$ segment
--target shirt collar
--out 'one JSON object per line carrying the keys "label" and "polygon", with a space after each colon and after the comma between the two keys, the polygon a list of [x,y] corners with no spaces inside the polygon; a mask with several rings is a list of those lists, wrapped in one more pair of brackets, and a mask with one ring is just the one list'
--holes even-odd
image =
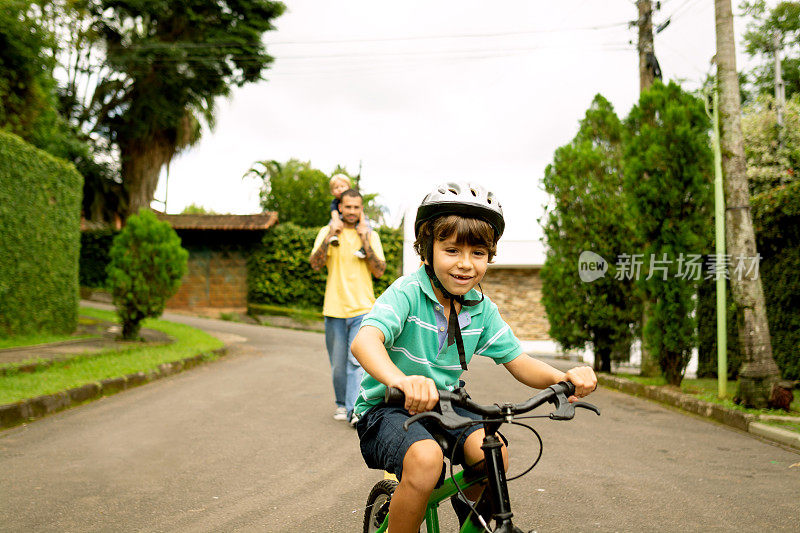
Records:
{"label": "shirt collar", "polygon": [[[433,301],[434,305],[440,305],[433,288],[432,283],[425,270],[424,263],[414,274],[416,277],[423,292],[429,299]],[[468,310],[470,315],[474,316],[478,314],[482,311],[483,306],[479,304],[474,306],[462,306],[462,310]],[[465,299],[472,300],[481,300],[481,293],[473,288],[465,295]]]}

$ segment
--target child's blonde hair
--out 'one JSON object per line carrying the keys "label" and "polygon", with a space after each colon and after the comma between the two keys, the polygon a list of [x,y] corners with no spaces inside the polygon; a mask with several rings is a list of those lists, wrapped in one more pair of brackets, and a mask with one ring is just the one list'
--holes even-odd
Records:
{"label": "child's blonde hair", "polygon": [[344,174],[339,173],[332,176],[329,181],[329,187],[332,193],[333,191],[333,186],[337,181],[341,181],[345,182],[348,186],[348,188],[351,188],[351,181],[348,176]]}

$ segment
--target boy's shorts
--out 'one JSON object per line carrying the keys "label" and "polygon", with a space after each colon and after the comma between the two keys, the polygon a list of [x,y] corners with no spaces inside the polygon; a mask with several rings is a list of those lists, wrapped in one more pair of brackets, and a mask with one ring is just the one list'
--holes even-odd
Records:
{"label": "boy's shorts", "polygon": [[[477,424],[466,429],[462,428],[455,430],[444,429],[431,419],[427,419],[411,424],[407,432],[403,428],[403,423],[411,416],[404,408],[391,406],[381,403],[365,412],[356,426],[360,441],[361,453],[368,467],[376,469],[382,469],[397,476],[398,480],[402,477],[403,459],[409,447],[417,441],[428,439],[435,440],[428,428],[434,428],[439,433],[451,436],[449,441],[453,442],[463,433],[454,452],[449,452],[448,457],[454,464],[464,464],[463,445],[467,437],[475,431],[482,428],[482,424]],[[481,420],[480,416],[456,406],[452,407],[458,415],[475,420]]]}

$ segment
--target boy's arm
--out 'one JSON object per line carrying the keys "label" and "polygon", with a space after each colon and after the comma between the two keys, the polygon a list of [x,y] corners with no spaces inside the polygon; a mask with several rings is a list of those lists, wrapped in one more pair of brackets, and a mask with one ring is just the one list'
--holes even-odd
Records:
{"label": "boy's arm", "polygon": [[569,381],[575,385],[575,395],[570,397],[570,401],[574,401],[589,394],[595,390],[597,385],[597,380],[592,368],[587,366],[578,367],[571,369],[565,373],[539,360],[532,358],[524,353],[504,365],[509,372],[519,381],[533,388],[542,389],[561,381]]}
{"label": "boy's arm", "polygon": [[438,400],[438,392],[432,379],[420,375],[407,376],[392,362],[384,345],[385,337],[382,331],[375,326],[365,325],[358,332],[351,346],[351,351],[366,372],[386,386],[399,388],[405,393],[406,399],[405,408],[412,414],[428,411],[434,408]]}

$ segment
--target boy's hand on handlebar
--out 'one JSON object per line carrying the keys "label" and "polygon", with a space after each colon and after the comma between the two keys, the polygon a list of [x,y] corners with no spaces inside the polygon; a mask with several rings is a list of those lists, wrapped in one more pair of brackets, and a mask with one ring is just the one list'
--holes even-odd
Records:
{"label": "boy's hand on handlebar", "polygon": [[432,410],[436,405],[439,399],[438,391],[433,380],[423,376],[413,375],[411,376],[405,376],[390,384],[391,387],[395,387],[403,391],[405,395],[405,408],[411,415]]}
{"label": "boy's hand on handlebar", "polygon": [[587,396],[597,388],[597,378],[592,368],[587,366],[573,368],[566,372],[564,380],[572,383],[575,387],[575,394],[568,399],[570,403],[577,401],[579,398]]}

